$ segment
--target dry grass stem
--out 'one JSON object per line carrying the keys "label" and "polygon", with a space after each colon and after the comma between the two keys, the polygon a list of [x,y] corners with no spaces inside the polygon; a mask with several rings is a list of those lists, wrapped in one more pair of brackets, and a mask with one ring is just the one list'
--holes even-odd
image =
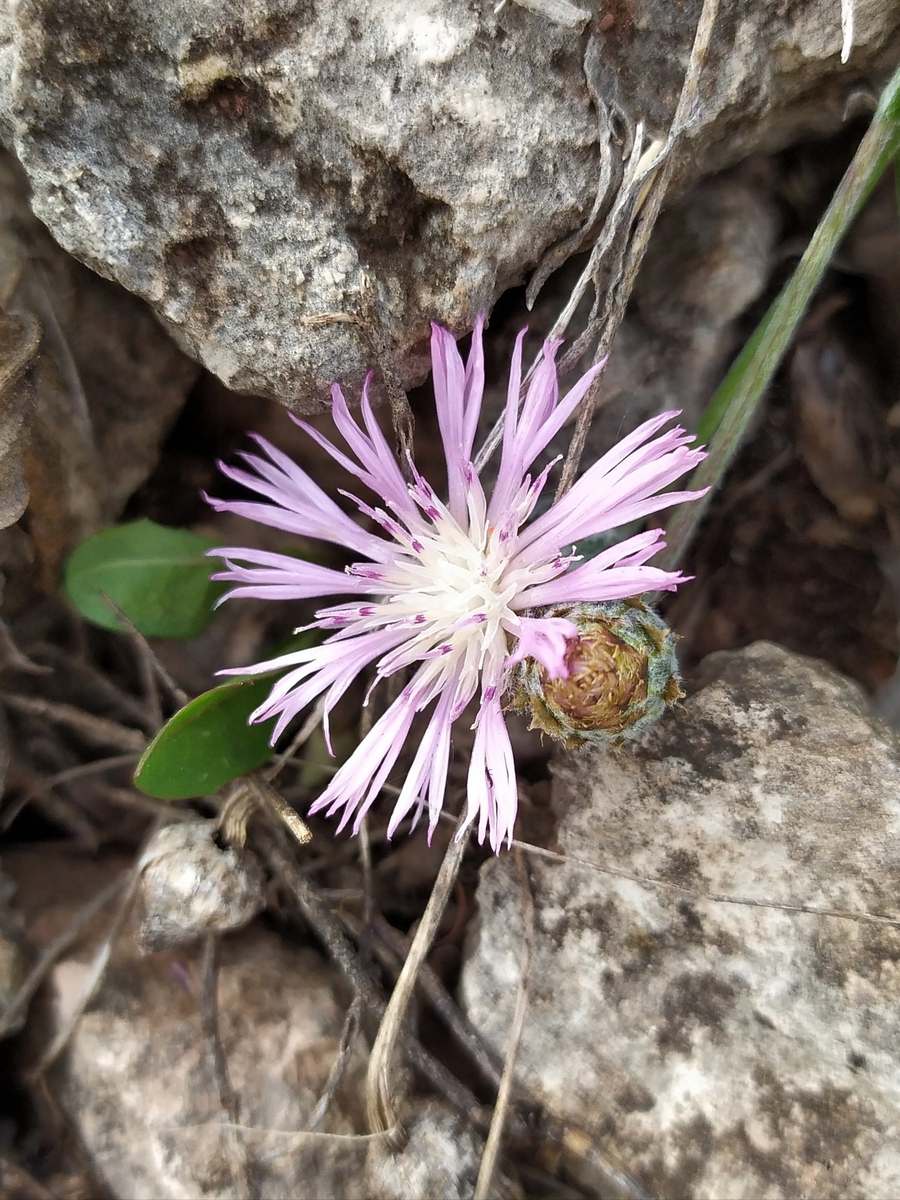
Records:
{"label": "dry grass stem", "polygon": [[430,949],[459,870],[468,842],[468,833],[461,830],[448,847],[433,887],[432,892],[379,1028],[370,1059],[366,1082],[366,1106],[370,1127],[373,1132],[384,1131],[396,1125],[396,1114],[391,1093],[391,1066],[421,965]]}
{"label": "dry grass stem", "polygon": [[[692,122],[697,102],[700,76],[707,59],[712,33],[718,13],[719,0],[704,0],[684,81],[675,114],[665,142],[657,154],[651,156],[643,171],[634,173],[642,185],[630,217],[638,216],[634,234],[627,244],[614,275],[607,280],[606,307],[599,329],[593,361],[597,363],[607,356],[624,315],[626,306],[677,165],[675,150]],[[579,405],[574,431],[566,457],[556,495],[557,500],[566,493],[575,481],[594,411],[599,381],[595,382]],[[589,335],[596,315],[596,311],[588,325]],[[595,277],[595,290],[600,294]]]}
{"label": "dry grass stem", "polygon": [[201,974],[201,1024],[208,1043],[217,1097],[222,1117],[223,1140],[233,1188],[240,1200],[258,1200],[258,1193],[252,1185],[252,1167],[247,1146],[240,1130],[240,1114],[238,1101],[229,1074],[227,1060],[222,1042],[218,1014],[218,990],[217,937],[209,934],[204,940]]}
{"label": "dry grass stem", "polygon": [[3,704],[14,712],[41,717],[73,730],[94,744],[115,747],[124,751],[142,753],[147,743],[147,736],[139,731],[116,722],[84,711],[72,705],[13,693],[4,693]]}
{"label": "dry grass stem", "polygon": [[273,816],[285,826],[299,845],[306,845],[312,840],[313,834],[309,827],[292,806],[288,804],[279,791],[257,773],[253,772],[243,777],[243,783],[263,810]]}
{"label": "dry grass stem", "polygon": [[56,962],[77,939],[94,918],[124,890],[128,884],[130,876],[126,874],[110,883],[93,897],[57,936],[50,941],[29,973],[10,1004],[0,1016],[0,1040],[14,1029],[32,998]]}
{"label": "dry grass stem", "polygon": [[[271,836],[261,838],[262,848],[276,873],[290,890],[306,922],[323,944],[359,999],[361,1007],[361,1023],[382,1021],[387,1006],[378,988],[366,972],[354,948],[347,938],[338,920],[327,907],[319,894],[290,859],[273,831]],[[403,1036],[403,1051],[410,1065],[418,1072],[451,1104],[461,1113],[476,1122],[482,1119],[482,1106],[468,1089],[412,1037]]]}
{"label": "dry grass stem", "polygon": [[[101,597],[130,634],[136,649],[141,677],[146,696],[151,698],[157,710],[159,706],[159,699],[155,683],[162,682],[180,707],[188,703],[189,697],[177,684],[152,649],[144,636],[137,628],[131,619],[101,590]],[[162,721],[161,710],[157,720],[157,727]]]}
{"label": "dry grass stem", "polygon": [[[76,1029],[88,1005],[101,985],[109,963],[114,945],[126,923],[136,898],[140,880],[142,852],[137,857],[128,874],[124,895],[110,925],[105,938],[94,954],[80,995],[72,1010],[41,1057],[32,1074],[41,1075],[49,1068],[65,1048]],[[152,825],[145,840],[145,846],[163,824],[159,817]]]}
{"label": "dry grass stem", "polygon": [[525,1023],[534,939],[534,901],[522,852],[518,849],[514,852],[522,905],[523,934],[520,975],[515,1008],[501,1079],[474,1193],[474,1200],[488,1200],[495,1176],[504,1128],[511,1101],[516,1061]]}
{"label": "dry grass stem", "polygon": [[336,1057],[321,1095],[307,1123],[307,1132],[314,1131],[324,1118],[332,1102],[343,1077],[350,1059],[354,1039],[359,1029],[361,1004],[360,998],[356,995],[346,1014]]}
{"label": "dry grass stem", "polygon": [[35,784],[19,797],[3,813],[0,823],[0,832],[7,831],[21,811],[30,803],[41,798],[56,787],[82,778],[134,764],[139,756],[136,751],[125,754],[113,756],[93,762],[77,764],[61,771]]}
{"label": "dry grass stem", "polygon": [[[438,976],[427,962],[423,960],[415,983],[434,1012],[454,1036],[477,1067],[485,1080],[495,1088],[499,1086],[501,1073],[477,1031],[468,1021]],[[383,968],[396,980],[409,953],[410,940],[378,913],[374,920],[374,951]],[[341,921],[355,939],[361,939],[363,928],[361,922],[350,913],[341,912]]]}

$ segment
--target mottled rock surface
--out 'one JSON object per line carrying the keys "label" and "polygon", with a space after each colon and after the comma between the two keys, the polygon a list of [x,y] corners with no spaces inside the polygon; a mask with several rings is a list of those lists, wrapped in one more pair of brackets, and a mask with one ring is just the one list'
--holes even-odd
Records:
{"label": "mottled rock surface", "polygon": [[[349,999],[341,975],[311,947],[290,943],[257,923],[219,942],[218,1008],[221,1042],[239,1113],[239,1129],[228,1128],[216,1085],[209,1037],[201,1016],[202,973],[200,952],[195,945],[142,956],[128,934],[118,939],[109,971],[52,1075],[50,1089],[105,1186],[120,1200],[231,1200],[249,1189],[262,1200],[309,1196],[321,1200],[420,1200],[425,1196],[462,1198],[471,1194],[483,1147],[476,1133],[441,1101],[416,1099],[402,1118],[408,1138],[396,1146],[385,1136],[366,1136],[363,1096],[366,1048],[359,1034],[352,1043],[346,1071],[321,1122],[309,1128],[338,1054]],[[16,919],[24,921],[31,950],[38,954],[70,921],[93,894],[131,864],[115,855],[95,862],[69,851],[39,846],[12,848],[3,863],[16,885]],[[29,1057],[38,1057],[76,1006],[110,917],[100,916],[55,967],[23,1038]],[[232,1171],[244,1156],[247,1173]],[[0,960],[0,1001],[4,982]]]}
{"label": "mottled rock surface", "polygon": [[[73,0],[62,8],[51,0],[0,2],[0,134],[18,155],[33,185],[35,210],[67,250],[152,303],[185,347],[233,388],[274,396],[308,411],[322,406],[327,384],[338,376],[352,388],[386,346],[406,384],[424,377],[427,322],[433,317],[461,332],[556,241],[579,227],[594,199],[602,153],[618,153],[599,135],[598,104],[625,126],[639,120],[661,133],[673,113],[701,4],[653,0],[592,7],[583,33],[518,5],[435,0],[414,7],[392,0],[357,11],[335,0],[312,5],[298,0],[171,0],[148,6],[129,0]],[[789,0],[778,7],[734,0],[722,6],[680,183],[749,153],[841,124],[847,93],[861,82],[876,82],[896,59],[900,16],[892,0],[857,0],[853,58],[841,67],[839,7],[833,0]]]}
{"label": "mottled rock surface", "polygon": [[27,180],[10,155],[0,152],[0,385],[0,527],[15,521],[30,501],[29,529],[36,557],[53,583],[60,560],[79,539],[119,516],[127,500],[156,465],[159,450],[200,371],[173,343],[146,304],[119,286],[95,275],[58,246],[29,209]]}
{"label": "mottled rock surface", "polygon": [[[823,665],[761,642],[741,652],[712,655],[702,667],[702,687],[642,742],[619,752],[559,756],[553,784],[560,852],[582,862],[529,861],[535,891],[536,935],[525,1033],[518,1061],[521,1075],[555,1113],[587,1129],[653,1194],[700,1198],[865,1197],[895,1195],[900,1189],[900,1026],[896,998],[900,975],[900,928],[889,922],[875,923],[765,907],[772,903],[900,917],[900,750],[896,737],[870,715],[858,687]],[[521,900],[513,862],[503,857],[484,866],[478,893],[479,918],[468,947],[462,987],[468,1015],[500,1050],[506,1044],[515,1000],[522,941]],[[604,875],[591,862],[662,881],[669,889]],[[750,905],[715,901],[711,894],[744,897]]]}

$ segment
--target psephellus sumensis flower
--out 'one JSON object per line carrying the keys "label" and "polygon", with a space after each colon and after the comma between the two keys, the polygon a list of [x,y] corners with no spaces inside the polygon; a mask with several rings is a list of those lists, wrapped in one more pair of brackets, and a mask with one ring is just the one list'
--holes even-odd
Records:
{"label": "psephellus sumensis flower", "polygon": [[347,450],[340,449],[302,420],[296,423],[379,500],[350,497],[369,528],[343,510],[299,465],[260,436],[255,438],[262,454],[243,454],[245,468],[221,464],[222,473],[262,497],[258,500],[210,500],[212,506],[306,538],[333,543],[357,558],[343,572],[285,554],[230,546],[210,552],[226,561],[216,578],[236,584],[225,596],[288,600],[349,598],[318,609],[312,626],[328,634],[322,642],[228,674],[249,675],[284,670],[251,722],[277,717],[272,744],[300,712],[321,696],[329,750],[329,714],[357,677],[372,668],[376,682],[405,671],[406,683],[311,807],[358,827],[395,766],[418,713],[428,713],[388,825],[389,837],[405,817],[426,815],[433,831],[444,803],[454,722],[476,701],[465,816],[496,851],[511,839],[517,808],[515,768],[504,707],[531,707],[536,725],[571,744],[586,740],[617,741],[642,728],[680,694],[670,632],[638,599],[643,592],[674,590],[685,577],[646,564],[664,546],[662,529],[636,533],[583,562],[574,545],[700,495],[698,491],[664,491],[705,456],[683,429],[669,426],[677,411],[647,420],[588,468],[561,499],[529,521],[556,459],[532,474],[534,463],[573,413],[603,365],[594,366],[560,399],[555,361],[559,343],[548,343],[520,403],[523,333],[519,335],[512,358],[498,472],[488,497],[472,459],[484,388],[483,324],[479,318],[465,365],[449,331],[433,324],[431,344],[435,401],[447,472],[447,498],[442,500],[409,460],[406,477],[371,409],[366,380],[356,421],[338,385],[332,387],[332,417]]}

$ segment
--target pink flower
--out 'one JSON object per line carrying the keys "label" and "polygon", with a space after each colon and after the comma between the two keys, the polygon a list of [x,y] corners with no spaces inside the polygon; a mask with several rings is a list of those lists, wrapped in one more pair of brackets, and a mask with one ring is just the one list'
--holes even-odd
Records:
{"label": "pink flower", "polygon": [[251,721],[277,716],[273,744],[299,712],[323,694],[326,738],[329,712],[355,679],[372,665],[377,680],[408,670],[408,682],[311,808],[341,813],[340,829],[353,817],[354,832],[386,782],[419,712],[430,711],[388,826],[389,837],[408,813],[417,819],[427,807],[430,832],[436,825],[444,799],[454,725],[477,694],[478,707],[468,779],[466,819],[495,850],[511,838],[518,801],[513,757],[502,701],[512,668],[524,657],[534,657],[553,678],[566,674],[566,646],[577,630],[569,620],[528,614],[536,607],[571,602],[611,600],[678,587],[683,575],[644,565],[664,544],[661,529],[636,534],[580,565],[573,544],[702,494],[661,491],[703,459],[688,433],[677,427],[660,432],[676,411],[648,420],[589,468],[562,499],[528,524],[553,462],[532,477],[530,467],[574,411],[603,364],[593,368],[560,400],[555,363],[559,343],[547,344],[520,406],[523,330],[513,353],[498,478],[488,499],[472,461],[484,385],[483,317],[476,326],[465,366],[449,331],[432,325],[434,389],[448,475],[448,499],[443,502],[409,462],[410,484],[373,415],[365,386],[361,402],[361,424],[355,420],[338,385],[333,386],[333,420],[348,449],[342,451],[302,421],[296,422],[377,498],[373,505],[352,497],[357,507],[384,534],[371,532],[342,510],[299,466],[259,436],[255,439],[266,457],[245,454],[246,470],[222,465],[224,474],[260,495],[260,501],[209,501],[216,507],[301,536],[336,543],[358,559],[342,572],[282,554],[246,548],[218,548],[228,568],[214,577],[237,584],[227,595],[283,600],[348,597],[317,610],[314,627],[333,631],[321,644],[230,673],[243,675],[286,669]]}

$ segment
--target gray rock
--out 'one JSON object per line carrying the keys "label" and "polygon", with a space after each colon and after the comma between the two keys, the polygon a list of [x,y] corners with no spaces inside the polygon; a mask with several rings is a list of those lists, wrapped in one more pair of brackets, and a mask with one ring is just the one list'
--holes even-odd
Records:
{"label": "gray rock", "polygon": [[165,826],[154,835],[141,856],[140,898],[143,910],[138,937],[145,949],[156,950],[195,940],[209,933],[221,933],[237,929],[249,923],[265,906],[264,876],[258,861],[250,852],[230,846],[220,848],[215,841],[216,823],[212,821],[191,821]]}
{"label": "gray rock", "polygon": [[0,526],[18,519],[31,491],[29,530],[47,578],[55,584],[59,561],[77,540],[119,515],[129,497],[155,467],[159,450],[198,375],[199,368],[177,349],[145,304],[119,286],[97,276],[64,252],[30,211],[25,176],[10,155],[0,152],[0,335],[5,369],[0,370]]}
{"label": "gray rock", "polygon": [[[31,177],[36,211],[67,250],[152,303],[183,345],[231,387],[275,396],[306,412],[323,406],[326,385],[337,376],[354,389],[368,365],[388,355],[405,384],[423,378],[429,318],[462,331],[555,242],[579,227],[595,197],[602,144],[592,95],[627,122],[641,120],[660,133],[673,115],[699,5],[612,6],[614,25],[582,32],[551,18],[577,6],[506,5],[437,0],[416,8],[391,0],[355,14],[337,0],[306,6],[291,0],[169,0],[149,7],[129,0],[72,0],[63,10],[51,0],[0,2],[0,130]],[[792,0],[777,8],[737,0],[723,7],[680,184],[765,146],[840,125],[849,87],[881,75],[897,57],[898,23],[893,0],[857,0],[854,56],[841,68],[839,10],[834,0]]]}
{"label": "gray rock", "polygon": [[[348,996],[342,975],[313,948],[287,941],[256,923],[219,941],[217,1004],[222,1048],[239,1115],[239,1129],[228,1128],[218,1098],[209,1040],[201,1018],[201,956],[195,945],[144,955],[129,936],[119,937],[105,977],[49,1080],[50,1091],[110,1194],[123,1200],[229,1200],[248,1191],[263,1200],[310,1196],[320,1200],[412,1200],[471,1196],[483,1147],[480,1137],[442,1101],[411,1096],[401,1116],[404,1138],[368,1135],[364,1112],[365,1043],[359,1034],[352,1040],[344,1073],[320,1122],[309,1128],[337,1057],[346,1017]],[[14,919],[24,926],[28,949],[38,956],[69,924],[91,896],[129,866],[128,858],[107,855],[100,861],[41,845],[13,848],[3,861],[16,885]],[[53,969],[48,986],[33,1006],[22,1042],[29,1062],[39,1057],[78,1003],[92,960],[106,934],[111,913],[97,917]],[[0,907],[0,1001],[5,987],[2,911]],[[247,1178],[236,1178],[229,1164],[244,1155]],[[510,1194],[503,1175],[494,1194]]]}
{"label": "gray rock", "polygon": [[[417,1099],[411,1103],[401,1119],[407,1141],[394,1148],[386,1138],[373,1141],[368,1157],[366,1171],[370,1200],[418,1200],[432,1198],[443,1200],[468,1200],[473,1194],[483,1151],[483,1142],[468,1122],[438,1101]],[[505,1195],[508,1186],[505,1180],[500,1180],[492,1196]]]}
{"label": "gray rock", "polygon": [[[553,789],[562,864],[529,858],[535,892],[536,928],[528,1016],[518,1061],[521,1077],[561,1119],[584,1127],[653,1194],[683,1197],[861,1197],[894,1195],[900,1188],[900,1023],[896,1002],[900,956],[900,743],[870,714],[859,688],[823,665],[761,642],[741,652],[712,655],[702,667],[701,688],[642,742],[617,752],[569,754],[556,759]],[[514,1006],[522,942],[519,884],[510,858],[498,858],[481,869],[478,923],[467,948],[461,989],[469,1016],[498,1050],[504,1049]],[[772,908],[772,904],[887,915],[894,924]],[[661,888],[606,874],[591,863],[662,882]]]}

